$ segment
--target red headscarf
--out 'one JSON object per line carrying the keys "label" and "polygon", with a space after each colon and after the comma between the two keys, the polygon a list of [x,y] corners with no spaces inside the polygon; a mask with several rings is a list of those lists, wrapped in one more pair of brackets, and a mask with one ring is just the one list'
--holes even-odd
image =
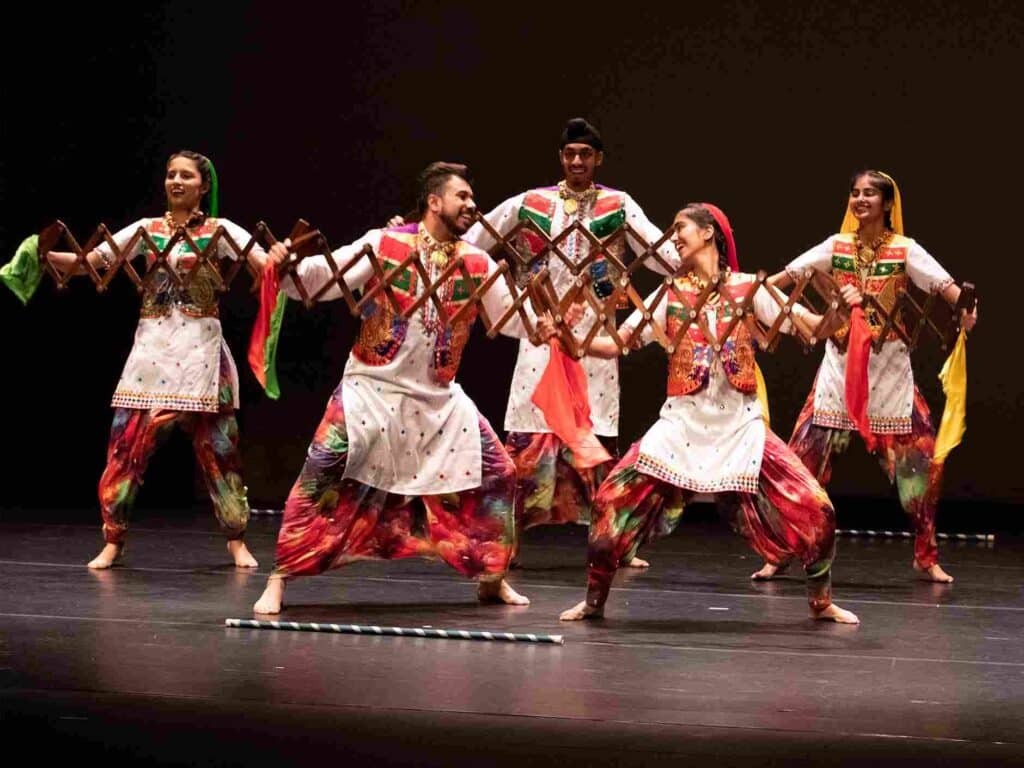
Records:
{"label": "red headscarf", "polygon": [[725,214],[721,209],[714,205],[709,203],[701,203],[700,205],[705,208],[711,213],[723,234],[725,238],[727,246],[727,250],[726,255],[729,268],[734,272],[739,272],[737,252],[732,229],[729,221]]}

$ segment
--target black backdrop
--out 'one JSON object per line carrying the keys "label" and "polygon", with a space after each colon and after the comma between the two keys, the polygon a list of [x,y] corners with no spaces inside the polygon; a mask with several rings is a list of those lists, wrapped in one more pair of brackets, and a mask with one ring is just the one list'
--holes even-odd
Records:
{"label": "black backdrop", "polygon": [[[902,185],[907,227],[955,276],[978,284],[984,318],[970,344],[969,431],[946,465],[948,500],[1020,503],[1024,496],[1016,442],[1022,428],[1016,317],[1021,123],[1016,119],[1024,12],[1017,2],[679,2],[668,4],[504,4],[360,2],[333,5],[152,3],[126,10],[31,8],[19,29],[8,25],[4,52],[0,248],[5,260],[23,236],[60,217],[84,238],[100,220],[115,228],[163,210],[162,173],[167,154],[185,146],[211,155],[221,176],[221,213],[248,228],[263,218],[281,232],[303,215],[342,245],[412,204],[414,174],[432,159],[467,161],[475,171],[478,202],[485,210],[520,190],[558,180],[556,140],[566,118],[585,114],[603,130],[608,150],[600,181],[629,191],[662,227],[687,200],[713,200],[733,219],[742,266],[772,271],[839,228],[849,172],[864,165],[887,169]],[[91,507],[110,423],[109,397],[132,341],[137,301],[127,279],[101,298],[84,282],[61,295],[47,283],[27,309],[2,293],[5,431],[2,507]],[[240,284],[222,303],[223,328],[243,375],[241,422],[247,483],[255,506],[280,505],[297,471],[326,399],[340,377],[355,325],[340,302],[308,311],[290,304],[280,355],[283,400],[267,401],[243,364],[255,304]],[[459,380],[499,430],[516,349],[512,340],[486,341],[480,333],[470,344]],[[622,447],[651,424],[664,397],[664,356],[652,347],[623,361]],[[762,356],[777,432],[787,437],[820,359],[785,343],[778,354]],[[195,496],[193,463],[186,443],[178,439],[157,455],[140,502],[149,506],[190,504]],[[833,495],[871,497],[892,493],[874,463],[858,449],[845,459],[831,486]],[[943,400],[935,377],[942,360],[935,344],[926,344],[914,361],[917,376],[937,419]]]}

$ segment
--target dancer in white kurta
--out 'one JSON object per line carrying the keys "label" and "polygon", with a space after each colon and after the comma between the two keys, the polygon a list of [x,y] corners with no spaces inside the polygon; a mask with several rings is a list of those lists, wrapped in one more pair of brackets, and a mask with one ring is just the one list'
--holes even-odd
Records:
{"label": "dancer in white kurta", "polygon": [[[516,604],[529,603],[504,581],[513,542],[514,467],[492,428],[454,379],[478,307],[474,304],[458,323],[443,324],[432,300],[403,320],[382,292],[369,304],[344,373],[311,444],[306,463],[287,500],[277,547],[276,566],[265,592],[253,609],[259,613],[278,613],[286,579],[315,574],[363,558],[437,557],[468,577],[480,577],[480,598]],[[412,255],[420,259],[434,283],[452,259],[463,259],[471,280],[455,272],[440,289],[440,299],[449,318],[465,306],[473,292],[498,268],[488,254],[457,238],[469,225],[475,207],[465,167],[445,163],[430,165],[421,178],[421,223],[373,232],[332,254],[339,266],[355,262],[343,278],[349,289],[372,288],[378,281],[362,249],[370,247],[388,271]],[[296,270],[308,293],[317,292],[333,276],[324,256],[303,259]],[[411,265],[391,285],[400,308],[409,308],[425,289]],[[514,300],[500,277],[482,297],[483,308],[492,320],[502,316]],[[527,330],[517,314],[501,330],[511,336],[525,336]],[[323,301],[342,297],[337,284],[324,294]],[[270,251],[276,261],[285,257],[283,247]]]}
{"label": "dancer in white kurta", "polygon": [[[520,342],[505,418],[506,448],[516,465],[518,480],[516,519],[519,531],[537,525],[589,521],[591,499],[612,462],[592,468],[577,467],[572,451],[553,433],[540,409],[531,400],[549,361],[549,346]],[[663,236],[629,194],[593,183],[596,170],[603,160],[603,143],[597,129],[578,117],[568,122],[560,143],[560,157],[565,177],[558,185],[530,190],[508,199],[484,216],[490,226],[504,237],[522,220],[531,219],[548,237],[555,238],[578,223],[602,241],[627,224],[650,244]],[[586,373],[593,430],[613,456],[617,455],[619,408],[618,361],[586,357],[581,362]],[[558,296],[568,293],[577,276],[560,257],[544,254],[543,240],[526,228],[517,235],[516,246],[522,257],[533,260],[531,271],[523,270],[522,280],[546,265]],[[602,254],[587,267],[597,297],[604,299],[613,293],[614,270]],[[582,263],[592,252],[589,239],[574,229],[560,242],[560,249],[574,265]],[[464,238],[487,251],[497,243],[484,224],[476,223]],[[582,340],[597,319],[588,304],[581,320],[573,331]],[[667,241],[658,252],[669,265],[676,264],[676,252]],[[624,256],[625,242],[618,238],[610,248],[618,258]],[[631,235],[625,239],[633,251],[641,254],[644,249]],[[661,274],[666,270],[652,257],[644,264]],[[635,565],[647,565],[638,559]]]}
{"label": "dancer in white kurta", "polygon": [[[925,292],[941,295],[950,305],[955,306],[961,291],[947,271],[916,241],[904,235],[900,195],[891,176],[875,171],[857,172],[852,178],[847,213],[840,233],[829,238],[790,262],[784,271],[770,278],[775,286],[786,288],[810,267],[833,276],[840,286],[853,286],[891,311],[909,281]],[[943,465],[932,461],[935,437],[928,406],[915,384],[908,348],[892,329],[877,352],[872,348],[867,363],[867,430],[883,469],[897,488],[900,501],[915,530],[913,567],[934,582],[947,583],[953,579],[939,564],[935,522]],[[847,353],[830,338],[812,390],[794,428],[789,445],[824,486],[829,482],[833,454],[845,450],[855,426],[846,401]],[[883,319],[870,307],[863,314],[874,341],[883,331]],[[771,579],[785,562],[770,559],[752,578]],[[968,330],[974,325],[976,314],[964,319]],[[849,327],[838,330],[839,339],[848,335]]]}
{"label": "dancer in white kurta", "polygon": [[[690,204],[677,215],[672,239],[690,275],[676,279],[652,311],[654,319],[674,339],[687,321],[691,323],[669,358],[668,397],[654,426],[627,452],[597,491],[588,549],[588,586],[586,600],[562,614],[563,621],[601,617],[615,571],[646,541],[674,530],[686,502],[698,493],[714,493],[734,528],[760,553],[800,557],[806,569],[810,609],[813,617],[856,624],[857,616],[831,603],[831,563],[834,550],[835,527],[833,509],[823,489],[777,436],[766,428],[758,398],[754,356],[756,346],[746,325],[738,321],[724,341],[719,331],[736,316],[753,289],[752,308],[760,322],[770,326],[779,316],[780,306],[752,276],[731,270],[737,265],[731,229],[723,212],[708,204]],[[645,314],[637,311],[621,326],[624,339],[631,341]],[[592,354],[619,355],[619,347],[610,340],[600,340],[592,348]],[[699,295],[721,274],[720,284],[694,318]],[[655,339],[652,327],[646,324],[639,335],[641,344]],[[821,321],[803,310],[807,323]],[[649,307],[655,300],[656,292],[645,301]]]}
{"label": "dancer in white kurta", "polygon": [[[170,249],[166,269],[158,269],[145,281],[140,315],[133,346],[110,403],[115,409],[104,472],[98,485],[105,547],[88,565],[95,570],[109,568],[123,553],[130,511],[151,455],[176,425],[189,433],[220,525],[228,539],[228,548],[237,566],[254,567],[258,565],[243,542],[249,511],[238,448],[238,428],[234,413],[239,406],[237,367],[224,340],[219,319],[217,282],[208,265],[200,265],[190,244],[182,238]],[[184,150],[169,158],[165,182],[168,210],[162,218],[142,219],[111,236],[121,252],[134,240],[128,261],[145,253],[150,267],[156,259],[138,233],[141,229],[162,252],[180,229],[184,230],[199,249],[205,249],[221,229],[241,249],[251,240],[250,234],[228,220],[203,213],[199,208],[203,196],[210,192],[211,212],[216,210],[213,167],[205,156]],[[114,253],[105,241],[86,255],[93,267],[101,271],[113,265]],[[74,254],[50,252],[49,259],[60,268],[75,266]],[[222,236],[217,241],[217,258],[233,260],[238,256]],[[247,255],[254,268],[262,268],[267,254],[257,245]],[[175,283],[168,270],[173,270],[182,283]]]}

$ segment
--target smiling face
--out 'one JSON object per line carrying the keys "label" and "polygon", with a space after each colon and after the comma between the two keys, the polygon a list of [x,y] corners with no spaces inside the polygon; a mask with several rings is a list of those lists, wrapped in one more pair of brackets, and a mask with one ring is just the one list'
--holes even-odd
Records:
{"label": "smiling face", "polygon": [[855,179],[849,194],[849,210],[858,222],[861,228],[872,227],[884,222],[887,213],[891,210],[893,203],[886,200],[883,192],[869,174],[862,174]]}
{"label": "smiling face", "polygon": [[428,208],[448,229],[451,234],[457,237],[463,235],[472,225],[476,208],[471,185],[464,179],[456,175],[452,175],[447,178],[441,191],[428,196]]}
{"label": "smiling face", "polygon": [[169,210],[178,210],[191,211],[199,208],[202,197],[209,189],[209,185],[203,179],[196,161],[180,155],[171,158],[168,164],[165,179],[165,191]]}
{"label": "smiling face", "polygon": [[697,252],[714,239],[714,228],[710,226],[702,226],[688,216],[684,210],[678,213],[673,223],[673,232],[670,239],[675,247],[682,262],[686,263]]}
{"label": "smiling face", "polygon": [[590,186],[594,179],[596,169],[603,163],[603,153],[584,143],[569,143],[562,148],[559,156],[566,182],[574,189],[581,190]]}

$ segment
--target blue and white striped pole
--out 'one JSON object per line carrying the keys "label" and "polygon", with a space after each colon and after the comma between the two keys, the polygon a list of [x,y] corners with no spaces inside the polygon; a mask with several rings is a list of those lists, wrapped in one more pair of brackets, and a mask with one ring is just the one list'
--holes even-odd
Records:
{"label": "blue and white striped pole", "polygon": [[[915,537],[914,532],[904,531],[861,529],[837,529],[836,534],[838,535],[868,537],[911,538]],[[936,533],[937,539],[944,540],[975,541],[994,542],[995,538],[994,534],[968,533]]]}
{"label": "blue and white striped pole", "polygon": [[370,636],[392,636],[422,638],[452,639],[564,645],[564,637],[560,635],[498,632],[499,631],[399,627],[309,622],[273,621],[227,618],[225,622],[225,627],[334,633]]}

